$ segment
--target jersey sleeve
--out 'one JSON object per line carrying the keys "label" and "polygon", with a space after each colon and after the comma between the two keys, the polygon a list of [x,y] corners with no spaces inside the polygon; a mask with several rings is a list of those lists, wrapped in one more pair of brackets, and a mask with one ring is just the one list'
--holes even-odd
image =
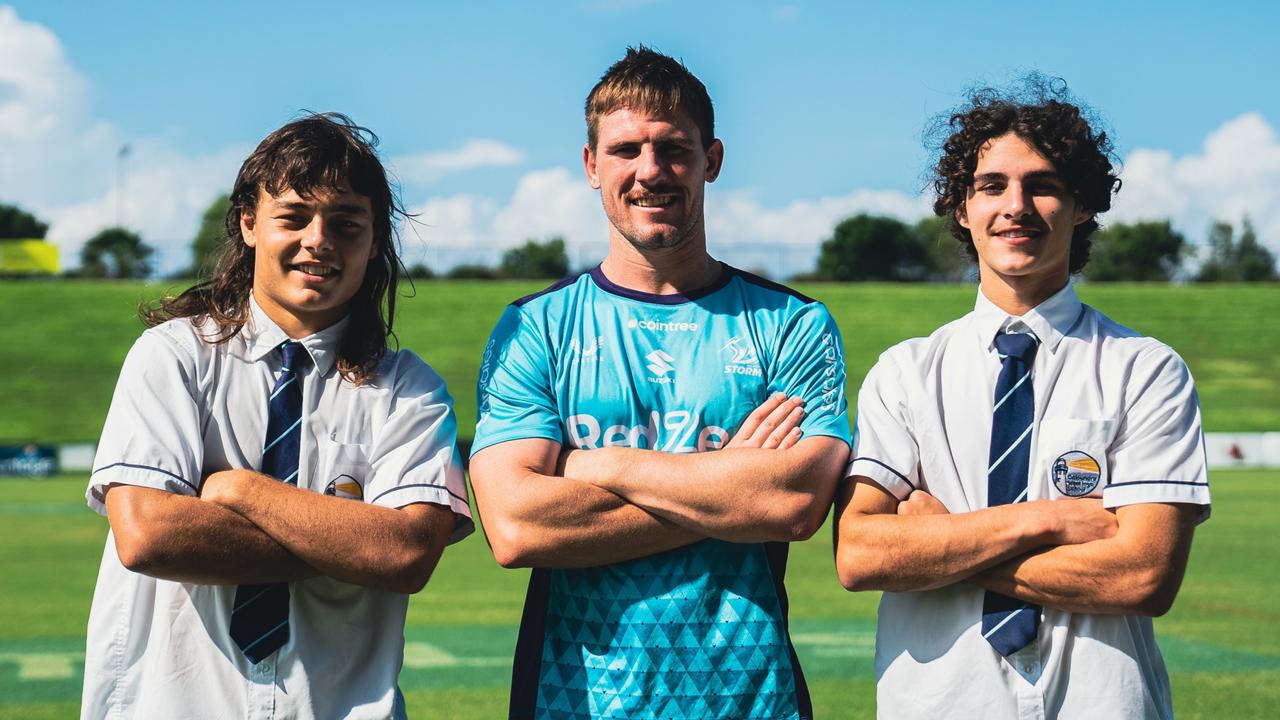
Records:
{"label": "jersey sleeve", "polygon": [[448,507],[455,514],[455,525],[449,543],[457,542],[474,531],[462,463],[457,448],[457,422],[452,399],[442,378],[412,353],[402,352],[396,371],[395,391],[389,416],[380,429],[370,454],[372,474],[365,491],[370,503],[390,507],[399,507],[424,502]]}
{"label": "jersey sleeve", "polygon": [[146,332],[135,342],[124,361],[97,449],[86,495],[88,506],[100,514],[106,515],[104,499],[107,488],[115,484],[142,486],[192,496],[197,495],[203,458],[202,417],[196,386],[194,357],[172,337],[157,328]]}
{"label": "jersey sleeve", "polygon": [[851,438],[845,387],[846,375],[841,335],[831,315],[823,305],[815,302],[805,306],[790,321],[781,338],[768,391],[803,397],[806,414],[800,424],[804,436],[831,436],[850,444]]}
{"label": "jersey sleeve", "polygon": [[505,311],[491,335],[483,355],[477,387],[478,416],[472,454],[490,446],[515,439],[543,438],[564,444],[564,429],[552,387],[552,376],[546,334],[521,307],[512,304]]}
{"label": "jersey sleeve", "polygon": [[845,476],[862,476],[871,479],[900,500],[905,500],[913,490],[919,488],[919,446],[910,425],[907,409],[908,405],[901,378],[901,369],[891,353],[884,353],[866,376],[858,395],[856,429],[851,461]]}
{"label": "jersey sleeve", "polygon": [[1162,346],[1162,351],[1153,351],[1136,361],[1127,388],[1133,398],[1126,409],[1121,426],[1109,452],[1110,480],[1103,492],[1104,506],[1111,507],[1148,502],[1185,503],[1203,506],[1200,519],[1207,519],[1210,502],[1206,457],[1198,397],[1188,367],[1174,352]]}

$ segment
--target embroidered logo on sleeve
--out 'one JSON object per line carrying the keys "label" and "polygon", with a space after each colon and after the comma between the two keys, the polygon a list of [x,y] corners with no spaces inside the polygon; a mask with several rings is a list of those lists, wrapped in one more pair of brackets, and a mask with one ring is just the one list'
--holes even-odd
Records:
{"label": "embroidered logo on sleeve", "polygon": [[1101,470],[1098,461],[1083,451],[1073,450],[1061,455],[1054,461],[1051,472],[1054,485],[1062,494],[1071,497],[1080,497],[1087,496],[1096,489],[1101,478]]}

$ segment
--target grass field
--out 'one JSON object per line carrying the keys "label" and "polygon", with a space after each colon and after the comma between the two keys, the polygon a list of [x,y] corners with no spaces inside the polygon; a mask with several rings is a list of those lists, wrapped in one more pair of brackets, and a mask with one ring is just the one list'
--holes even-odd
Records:
{"label": "grass field", "polygon": [[[1175,705],[1179,719],[1272,718],[1280,701],[1280,567],[1280,536],[1273,528],[1280,511],[1280,472],[1223,471],[1214,473],[1214,517],[1197,532],[1189,571],[1173,612],[1155,623],[1173,681]],[[83,506],[84,477],[66,476],[50,480],[0,479],[0,565],[5,572],[0,595],[0,719],[69,718],[77,714],[83,659],[84,630],[106,529],[106,523]],[[412,717],[457,720],[485,720],[504,716],[512,652],[527,572],[502,570],[492,560],[482,539],[474,536],[447,551],[427,590],[412,599],[407,630],[406,666],[401,678]],[[793,634],[820,720],[874,717],[872,656],[876,594],[846,594],[835,581],[828,532],[793,546],[787,581],[792,601]]]}
{"label": "grass field", "polygon": [[[96,441],[123,357],[142,328],[134,312],[138,304],[183,287],[95,281],[0,282],[0,365],[8,369],[0,378],[0,392],[6,411],[0,414],[0,442],[57,442]],[[1198,383],[1207,431],[1263,431],[1280,429],[1280,285],[1231,285],[1189,286],[1097,284],[1080,286],[1081,296],[1123,323],[1164,340],[1185,357]],[[479,358],[492,327],[507,302],[545,286],[542,282],[419,281],[416,296],[399,300],[397,324],[400,345],[415,350],[444,376],[456,399],[462,436],[470,437],[474,416],[474,388]],[[901,339],[922,335],[971,309],[976,288],[970,285],[807,284],[796,287],[828,304],[843,332],[851,397],[880,352]]]}

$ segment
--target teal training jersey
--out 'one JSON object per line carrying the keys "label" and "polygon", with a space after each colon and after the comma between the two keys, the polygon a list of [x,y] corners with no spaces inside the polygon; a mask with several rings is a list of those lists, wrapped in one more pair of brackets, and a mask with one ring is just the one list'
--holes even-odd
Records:
{"label": "teal training jersey", "polygon": [[[804,435],[851,439],[845,394],[845,370],[840,335],[826,307],[783,286],[724,265],[714,285],[686,295],[651,295],[616,286],[597,268],[511,304],[500,319],[485,350],[478,387],[479,416],[473,452],[511,439],[542,438],[580,449],[622,446],[678,453],[713,451],[725,445],[748,414],[776,391],[805,398]],[[511,718],[674,718],[803,719],[812,716],[807,690],[787,630],[787,600],[783,584],[786,543],[738,544],[709,539],[670,552],[596,568],[532,571],[513,669]]]}

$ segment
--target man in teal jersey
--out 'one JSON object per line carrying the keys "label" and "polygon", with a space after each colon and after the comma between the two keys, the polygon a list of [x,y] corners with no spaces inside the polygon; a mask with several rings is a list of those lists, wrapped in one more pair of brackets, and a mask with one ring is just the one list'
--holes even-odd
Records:
{"label": "man in teal jersey", "polygon": [[825,307],[797,292],[717,262],[706,251],[703,190],[720,172],[724,148],[714,136],[712,104],[703,85],[679,62],[641,46],[609,69],[587,100],[588,141],[582,153],[587,179],[599,191],[610,226],[610,251],[600,266],[508,306],[485,349],[478,389],[479,415],[470,474],[494,556],[506,567],[533,566],[514,664],[511,718],[665,718],[810,719],[808,691],[787,632],[787,598],[783,585],[788,541],[811,537],[826,516],[850,443],[841,337]]}

